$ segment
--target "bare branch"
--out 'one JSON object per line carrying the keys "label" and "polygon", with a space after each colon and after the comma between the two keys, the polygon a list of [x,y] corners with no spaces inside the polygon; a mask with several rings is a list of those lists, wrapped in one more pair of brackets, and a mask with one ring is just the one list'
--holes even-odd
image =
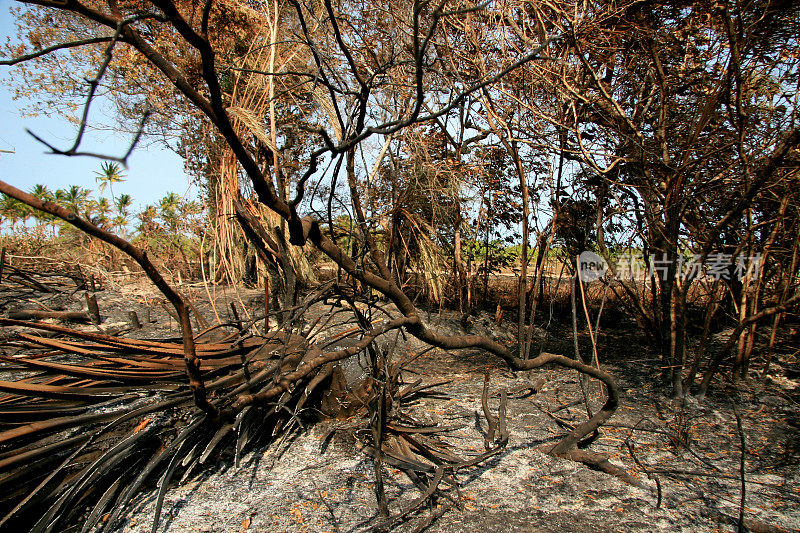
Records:
{"label": "bare branch", "polygon": [[90,152],[80,152],[78,149],[83,139],[88,123],[88,118],[92,102],[95,96],[96,91],[113,57],[113,50],[116,44],[120,40],[124,27],[136,21],[157,17],[151,14],[139,14],[121,20],[117,23],[115,32],[112,36],[105,38],[97,38],[109,43],[104,53],[104,58],[93,80],[87,80],[89,90],[83,107],[83,111],[77,134],[72,146],[66,150],[61,150],[55,147],[30,131],[26,130],[32,137],[49,148],[53,154],[69,156],[86,156],[117,161],[127,166],[127,159],[135,148],[142,134],[149,112],[143,115],[139,128],[124,157],[116,157]]}
{"label": "bare branch", "polygon": [[104,42],[109,42],[113,40],[114,36],[109,36],[107,37],[98,37],[57,44],[16,58],[5,60],[0,60],[0,65],[13,65],[43,56],[62,49],[66,49]]}

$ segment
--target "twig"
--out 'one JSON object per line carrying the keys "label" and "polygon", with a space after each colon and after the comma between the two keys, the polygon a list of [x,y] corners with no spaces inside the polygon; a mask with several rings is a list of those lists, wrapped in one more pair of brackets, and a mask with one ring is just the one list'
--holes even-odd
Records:
{"label": "twig", "polygon": [[[570,281],[570,290],[572,318],[572,323],[573,341],[575,353],[575,359],[581,361],[578,337],[577,322],[577,309],[575,289],[575,281],[580,282],[579,277],[579,271],[576,269],[575,278]],[[587,392],[587,382],[588,380],[584,374],[579,373],[578,379],[584,404],[588,417],[592,418],[592,412]]]}
{"label": "twig", "polygon": [[[576,258],[577,264],[576,262],[577,279],[581,292],[582,305],[587,322],[587,328],[592,346],[593,362],[596,368],[600,369],[595,333],[592,329],[592,324],[587,305],[583,282],[579,273],[579,258]],[[602,305],[597,317],[597,323],[599,328],[600,315],[602,314]],[[602,385],[601,386],[600,391],[601,399],[603,396]]]}
{"label": "twig", "polygon": [[625,443],[628,450],[635,464],[651,479],[655,481],[657,492],[657,499],[656,508],[660,508],[662,500],[662,490],[660,480],[658,476],[654,476],[651,472],[647,470],[637,457],[634,452],[634,447],[632,443],[628,440],[626,440]]}
{"label": "twig", "polygon": [[497,428],[497,422],[490,412],[488,404],[488,396],[490,376],[490,370],[487,370],[485,374],[484,383],[481,401],[483,411],[488,425],[486,434],[484,440],[485,449],[489,450],[494,440],[495,432]]}
{"label": "twig", "polygon": [[5,65],[10,66],[46,55],[58,50],[99,43],[112,41],[115,38],[111,36],[104,36],[61,43],[14,58],[6,60],[0,60],[0,65]]}
{"label": "twig", "polygon": [[[105,41],[109,43],[105,51],[103,61],[98,69],[94,79],[86,80],[89,87],[77,133],[72,146],[66,150],[60,150],[26,128],[27,133],[50,150],[52,154],[68,156],[84,156],[116,161],[127,167],[127,160],[137,145],[144,130],[145,124],[151,113],[149,109],[144,112],[135,135],[125,154],[121,158],[93,152],[82,152],[78,151],[87,127],[90,108],[98,87],[113,57],[113,49],[120,40],[125,26],[140,20],[159,17],[151,13],[142,13],[118,21],[114,35],[97,42]],[[62,47],[69,45],[78,46],[83,43],[65,43]]]}

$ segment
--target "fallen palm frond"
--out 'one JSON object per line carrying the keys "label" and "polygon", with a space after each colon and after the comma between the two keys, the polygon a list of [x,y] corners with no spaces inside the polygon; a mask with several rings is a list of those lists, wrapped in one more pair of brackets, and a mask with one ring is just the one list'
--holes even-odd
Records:
{"label": "fallen palm frond", "polygon": [[[81,522],[86,532],[103,522],[104,530],[112,529],[136,491],[162,474],[161,486],[165,488],[176,469],[188,476],[194,468],[235,447],[237,457],[247,445],[293,429],[304,406],[331,373],[329,368],[300,376],[278,400],[244,408],[230,421],[214,420],[198,407],[184,374],[185,356],[182,340],[136,339],[78,330],[46,323],[0,318],[4,334],[0,340],[0,453],[0,525],[33,531],[64,531]],[[243,396],[272,387],[281,377],[320,353],[305,337],[289,327],[259,336],[251,334],[252,322],[246,326],[227,324],[210,328],[195,336],[195,350],[210,403],[222,407]],[[329,289],[330,285],[312,294],[309,300],[296,308],[291,324]]]}
{"label": "fallen palm frond", "polygon": [[[242,430],[271,410],[271,424],[285,423],[285,413],[266,405],[243,411],[232,425],[212,421],[194,405],[192,392],[184,383],[182,346],[179,342],[135,340],[77,331],[58,326],[0,318],[1,325],[34,332],[15,331],[13,355],[0,357],[4,374],[24,372],[25,378],[0,383],[0,526],[19,527],[37,517],[31,531],[59,531],[78,520],[84,523],[84,532],[94,527],[108,512],[105,529],[110,529],[133,495],[159,467],[179,456],[184,471],[204,462],[226,443],[237,442],[238,450],[260,435],[242,438]],[[274,332],[264,338],[236,333],[231,339],[197,344],[210,401],[222,403],[243,391],[260,389],[273,381],[276,373],[295,368],[309,352],[309,345],[301,336]],[[43,337],[35,332],[59,333],[59,338]]]}
{"label": "fallen palm frond", "polygon": [[89,280],[78,266],[67,267],[61,264],[47,265],[43,258],[30,258],[29,263],[34,259],[39,259],[36,269],[22,264],[12,264],[11,260],[15,263],[24,263],[20,257],[3,254],[2,266],[0,266],[0,279],[18,286],[44,293],[53,294],[61,292],[70,288],[87,289],[90,283],[94,283],[94,279]]}
{"label": "fallen palm frond", "polygon": [[[507,446],[509,434],[506,428],[507,394],[503,388],[497,416],[492,416],[487,407],[484,412],[488,426],[485,451],[469,457],[462,456],[439,436],[463,426],[425,426],[407,415],[399,416],[398,421],[386,425],[387,433],[382,440],[380,450],[382,461],[406,474],[420,492],[420,496],[394,515],[385,517],[372,526],[370,530],[387,530],[415,516],[420,515],[411,531],[421,531],[452,506],[460,506],[459,484],[455,477],[460,471],[480,464],[500,453]],[[394,400],[398,402],[406,401],[423,390],[438,385],[434,383],[424,387],[412,386],[400,390]],[[373,438],[360,445],[363,451],[372,457],[376,458],[376,445]],[[484,398],[488,393],[489,382],[487,378],[484,387]],[[497,432],[491,428],[500,428]],[[423,512],[428,507],[428,514]]]}
{"label": "fallen palm frond", "polygon": [[[379,441],[383,463],[401,469],[418,487],[422,495],[411,506],[381,520],[381,528],[415,516],[436,499],[455,502],[453,474],[458,470],[490,457],[506,443],[503,435],[487,453],[471,458],[458,458],[437,435],[454,428],[423,426],[392,408],[429,391],[436,383],[400,384],[399,365],[388,364],[385,384],[366,373],[354,380],[345,377],[337,362],[362,354],[374,357],[373,339],[403,323],[372,304],[355,303],[329,282],[292,310],[284,328],[261,335],[251,333],[252,323],[213,326],[195,336],[196,352],[209,402],[232,417],[213,418],[198,407],[186,381],[183,343],[176,339],[136,339],[84,331],[47,323],[0,318],[5,335],[0,342],[0,448],[0,527],[40,532],[114,530],[141,488],[158,486],[157,502],[162,502],[171,479],[182,479],[225,456],[238,463],[243,451],[257,443],[269,443],[303,425],[303,418],[315,419],[321,411],[332,417],[355,417],[357,426],[367,429],[375,423],[370,414],[377,398],[384,398],[384,435]],[[311,305],[325,305],[328,311],[302,328],[298,327]],[[362,449],[374,457],[375,443],[367,436]],[[157,505],[154,527],[158,524],[161,505]],[[371,311],[367,321],[360,309]],[[443,480],[451,489],[438,487]]]}

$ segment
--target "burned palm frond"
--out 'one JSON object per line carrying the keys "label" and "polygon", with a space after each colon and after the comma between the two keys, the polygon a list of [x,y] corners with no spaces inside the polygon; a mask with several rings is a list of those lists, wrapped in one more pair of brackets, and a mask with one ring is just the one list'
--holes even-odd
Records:
{"label": "burned palm frond", "polygon": [[47,294],[57,294],[69,290],[90,290],[95,291],[101,288],[93,275],[87,275],[80,265],[50,258],[19,256],[8,253],[4,254],[1,275],[3,280],[13,286]]}
{"label": "burned palm frond", "polygon": [[8,264],[4,266],[6,270],[4,278],[7,282],[10,281],[27,288],[46,293],[55,293],[62,289],[61,283],[57,280],[47,279],[53,277],[52,275],[48,276],[41,273],[22,268],[18,268]]}
{"label": "burned palm frond", "polygon": [[[195,351],[209,403],[226,415],[215,418],[197,406],[192,389],[187,385],[182,339],[138,339],[77,330],[59,325],[0,318],[5,333],[0,345],[6,355],[0,355],[0,449],[0,525],[39,532],[60,531],[81,523],[84,531],[114,528],[138,490],[157,483],[160,501],[171,479],[182,479],[221,456],[237,461],[248,447],[272,441],[303,425],[306,417],[316,418],[324,395],[331,397],[332,382],[341,370],[338,362],[365,352],[379,335],[406,323],[385,317],[374,321],[352,311],[364,306],[338,307],[327,327],[319,328],[320,323],[305,324],[303,318],[309,307],[333,296],[331,282],[288,311],[285,327],[258,336],[250,330],[258,318],[227,333],[214,326],[195,336]],[[353,408],[365,417],[379,387],[369,376],[353,387],[362,397]],[[398,392],[397,375],[390,372],[391,394]],[[350,390],[335,398],[339,405],[354,391]],[[397,397],[418,391],[415,387]]]}
{"label": "burned palm frond", "polygon": [[[90,530],[105,516],[107,529],[111,528],[137,490],[163,473],[163,468],[187,470],[237,443],[239,450],[263,433],[243,437],[242,426],[259,417],[268,418],[270,427],[279,425],[286,414],[270,405],[257,406],[242,412],[236,423],[237,435],[232,431],[233,425],[212,420],[195,406],[191,390],[186,386],[180,342],[128,339],[72,330],[61,326],[4,319],[0,324],[18,329],[9,341],[16,344],[13,355],[1,357],[0,368],[5,373],[24,371],[24,379],[0,381],[0,500],[0,525],[39,531],[61,531],[70,523],[84,523],[84,531]],[[274,332],[269,337],[238,336],[231,342],[198,342],[198,352],[211,402],[223,405],[246,390],[256,391],[273,383],[276,373],[292,369],[308,353],[308,343],[296,335]],[[196,462],[184,460],[195,450],[203,452]],[[58,339],[35,335],[35,331],[59,334]]]}
{"label": "burned palm frond", "polygon": [[[340,413],[357,421],[359,412],[368,415],[361,424],[345,426],[350,430],[354,430],[357,446],[373,460],[375,475],[375,491],[378,504],[379,518],[369,527],[370,531],[385,531],[415,517],[417,522],[412,529],[420,532],[451,507],[460,505],[459,483],[456,478],[459,472],[484,462],[502,451],[508,443],[507,415],[508,395],[505,389],[499,390],[500,400],[497,416],[492,415],[488,409],[489,377],[487,373],[484,388],[484,413],[488,427],[485,451],[471,456],[463,456],[444,439],[446,434],[463,426],[434,426],[421,423],[405,412],[401,407],[422,396],[437,397],[436,387],[450,382],[446,379],[425,384],[421,380],[408,384],[400,383],[404,362],[392,362],[393,345],[381,347],[374,340],[366,346],[365,353],[368,367],[357,387],[347,387],[339,367],[334,368],[332,390],[339,386],[347,393],[343,397],[350,401],[343,404],[339,398]],[[383,480],[386,465],[398,469],[408,477],[420,492],[419,497],[400,510],[390,510]],[[373,307],[357,304],[347,293],[338,293],[349,305],[362,332],[371,331],[376,321],[371,322]]]}

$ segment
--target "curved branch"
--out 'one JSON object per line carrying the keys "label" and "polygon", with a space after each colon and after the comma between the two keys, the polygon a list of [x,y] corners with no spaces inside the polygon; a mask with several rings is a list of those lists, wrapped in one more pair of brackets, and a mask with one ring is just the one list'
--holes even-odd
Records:
{"label": "curved branch", "polygon": [[[87,81],[89,88],[83,108],[83,112],[73,144],[68,150],[60,150],[28,130],[28,133],[38,141],[48,147],[53,154],[69,156],[89,156],[117,161],[127,166],[127,159],[132,152],[139,140],[149,113],[145,113],[141,122],[140,128],[126,153],[122,158],[107,156],[90,152],[79,152],[78,149],[82,141],[87,127],[89,112],[98,87],[112,59],[114,47],[122,40],[122,33],[125,28],[137,21],[152,18],[159,18],[152,14],[144,13],[121,19],[116,22],[114,34],[112,36],[78,42],[75,47],[88,41],[94,41],[98,42],[105,41],[109,43],[106,48],[103,56],[103,60],[94,78]],[[68,46],[75,43],[66,43],[48,48],[56,49]]]}
{"label": "curved branch", "polygon": [[581,362],[561,355],[544,353],[533,359],[524,360],[513,355],[507,347],[485,336],[471,335],[450,337],[441,335],[430,329],[424,324],[414,304],[404,292],[392,281],[358,267],[354,260],[320,231],[317,222],[307,218],[302,221],[313,243],[350,275],[385,295],[394,303],[406,319],[403,324],[414,337],[433,346],[449,350],[472,348],[480,348],[501,358],[514,370],[529,370],[539,368],[550,363],[563,367],[574,369],[599,380],[607,387],[607,401],[597,413],[574,429],[550,451],[554,454],[564,454],[575,448],[578,442],[596,430],[612,416],[617,408],[619,400],[619,390],[613,377],[604,371]]}
{"label": "curved branch", "polygon": [[10,66],[46,55],[55,51],[104,42],[111,42],[115,37],[108,36],[106,37],[99,37],[67,42],[58,44],[15,58],[7,60],[0,60],[0,65],[6,65]]}

